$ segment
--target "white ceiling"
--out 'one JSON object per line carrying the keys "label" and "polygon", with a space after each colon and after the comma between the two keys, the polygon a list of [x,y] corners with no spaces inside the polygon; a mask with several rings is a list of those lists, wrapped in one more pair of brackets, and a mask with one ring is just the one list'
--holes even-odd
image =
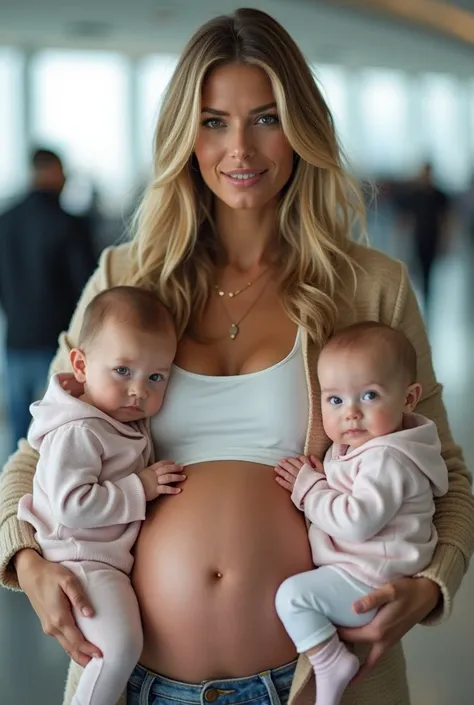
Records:
{"label": "white ceiling", "polygon": [[[313,0],[263,0],[259,2],[227,0],[79,0],[0,0],[0,44],[19,45],[31,50],[47,46],[67,46],[122,50],[135,55],[152,52],[178,52],[195,28],[211,17],[231,11],[242,5],[257,7],[274,15],[294,36],[310,60],[328,63],[340,63],[353,66],[387,66],[403,68],[412,71],[443,71],[472,76],[474,64],[474,47],[386,18],[343,8],[338,3]],[[458,0],[459,4],[474,6],[474,0]]]}

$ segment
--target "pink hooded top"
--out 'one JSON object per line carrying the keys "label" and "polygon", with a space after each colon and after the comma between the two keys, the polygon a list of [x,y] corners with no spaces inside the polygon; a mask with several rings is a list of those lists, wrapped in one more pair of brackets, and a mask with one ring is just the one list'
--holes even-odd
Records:
{"label": "pink hooded top", "polygon": [[73,375],[53,375],[43,400],[30,405],[33,421],[28,434],[28,441],[40,454],[33,485],[33,494],[25,495],[19,503],[18,518],[32,524],[36,530],[36,539],[41,547],[45,558],[53,562],[91,560],[102,562],[129,573],[133,565],[131,550],[145,516],[146,501],[143,486],[136,473],[149,465],[152,449],[144,422],[124,423],[115,420],[96,408],[68,394],[61,386],[62,380]]}
{"label": "pink hooded top", "polygon": [[403,430],[371,440],[356,449],[334,444],[328,450],[324,460],[325,476],[306,464],[299,473],[292,492],[292,500],[310,522],[309,537],[314,562],[316,566],[330,565],[342,568],[358,580],[374,588],[399,577],[415,575],[430,563],[437,541],[437,535],[432,519],[435,509],[434,498],[444,495],[448,489],[448,471],[440,453],[440,443],[435,424],[423,416],[411,414],[404,417]]}

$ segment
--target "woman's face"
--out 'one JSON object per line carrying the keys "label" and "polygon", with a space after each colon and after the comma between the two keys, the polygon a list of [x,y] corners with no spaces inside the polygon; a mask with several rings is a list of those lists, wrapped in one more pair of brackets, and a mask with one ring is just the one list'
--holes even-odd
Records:
{"label": "woman's face", "polygon": [[203,179],[214,195],[232,209],[262,208],[277,198],[290,177],[293,169],[293,151],[282,130],[270,81],[264,71],[248,65],[235,63],[216,68],[208,76],[203,86],[201,124],[195,146],[195,153]]}

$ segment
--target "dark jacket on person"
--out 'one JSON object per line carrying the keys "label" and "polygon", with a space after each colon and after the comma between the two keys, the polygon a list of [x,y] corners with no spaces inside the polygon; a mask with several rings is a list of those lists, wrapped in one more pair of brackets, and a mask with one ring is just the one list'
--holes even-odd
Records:
{"label": "dark jacket on person", "polygon": [[0,306],[5,314],[7,327],[6,343],[7,349],[22,350],[56,349],[59,332],[68,328],[69,322],[85,283],[95,268],[96,260],[91,234],[85,221],[64,211],[59,204],[59,196],[49,192],[36,190],[30,193],[22,200],[0,216]]}

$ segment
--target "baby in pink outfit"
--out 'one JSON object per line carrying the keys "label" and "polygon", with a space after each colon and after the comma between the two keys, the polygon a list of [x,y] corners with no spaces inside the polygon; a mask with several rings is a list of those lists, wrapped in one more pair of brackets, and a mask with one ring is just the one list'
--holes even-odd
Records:
{"label": "baby in pink outfit", "polygon": [[148,418],[158,412],[162,405],[177,344],[176,334],[171,316],[152,293],[135,287],[118,287],[101,292],[89,305],[85,313],[78,346],[70,351],[73,374],[53,375],[44,399],[31,405],[33,420],[27,439],[40,455],[34,479],[33,494],[24,496],[19,505],[19,518],[32,524],[45,558],[62,564],[75,574],[89,594],[95,609],[95,616],[89,619],[77,611],[75,619],[85,638],[101,650],[103,657],[92,659],[85,669],[73,700],[73,705],[116,705],[141,654],[143,637],[138,605],[129,577],[133,563],[132,549],[146,512],[146,503],[164,494],[177,494],[181,489],[173,484],[185,480],[181,467],[166,459],[153,464],[153,450],[148,431]]}
{"label": "baby in pink outfit", "polygon": [[323,463],[303,456],[282,460],[276,468],[277,482],[291,493],[292,500],[309,522],[309,540],[316,569],[288,578],[280,587],[276,596],[276,610],[299,653],[306,653],[316,673],[317,705],[338,705],[344,690],[359,668],[358,660],[339,640],[335,626],[362,627],[373,619],[375,611],[358,615],[353,609],[354,602],[391,580],[416,574],[429,564],[437,542],[437,535],[432,520],[435,508],[434,499],[446,493],[448,488],[447,468],[440,454],[441,447],[435,423],[413,412],[421,395],[421,386],[416,381],[416,351],[403,333],[379,323],[367,322],[347,327],[335,334],[321,351],[318,364],[323,426],[333,444],[326,453]]}

